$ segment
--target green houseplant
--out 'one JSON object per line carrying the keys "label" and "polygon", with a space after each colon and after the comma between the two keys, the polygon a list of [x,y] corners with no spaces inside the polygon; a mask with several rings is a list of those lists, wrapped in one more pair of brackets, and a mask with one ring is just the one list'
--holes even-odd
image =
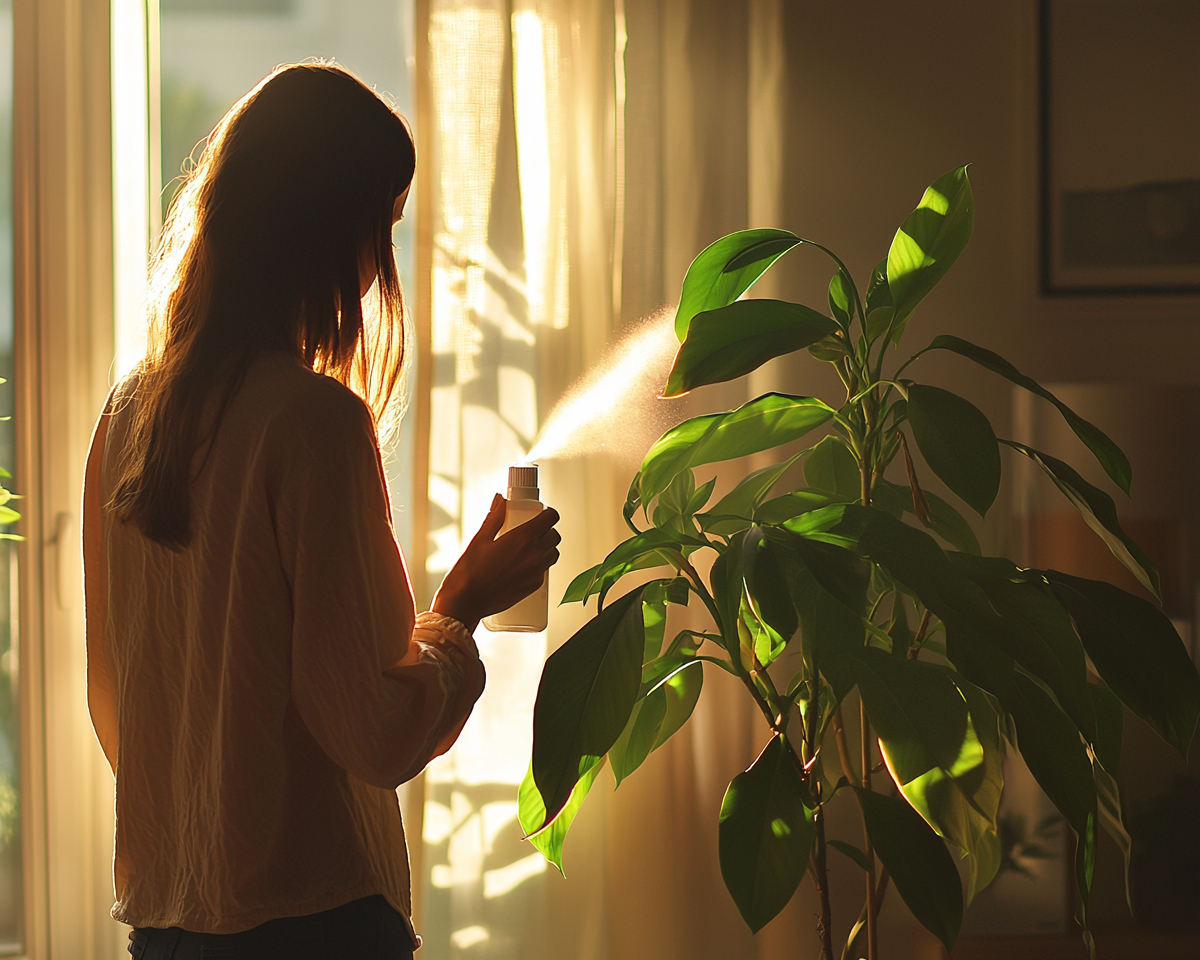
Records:
{"label": "green houseplant", "polygon": [[[919,380],[919,358],[931,351],[952,352],[1052,403],[1116,484],[1129,493],[1128,459],[1106,435],[991,350],[944,335],[885,372],[915,308],[952,266],[973,233],[973,198],[964,166],[931,184],[861,293],[843,262],[828,249],[784,230],[747,230],[719,239],[700,254],[687,272],[674,325],[681,343],[663,395],[743,376],[775,356],[805,349],[837,370],[847,395],[836,407],[811,397],[767,393],[732,411],[693,418],[666,432],[648,452],[629,489],[623,515],[633,535],[571,583],[563,602],[597,600],[597,614],[547,660],[535,704],[533,761],[520,793],[520,818],[528,838],[561,869],[563,836],[606,759],[619,783],[686,722],[698,698],[705,664],[738,677],[772,730],[762,752],[726,791],[718,825],[721,870],[729,892],[751,930],[758,931],[784,907],[808,872],[821,904],[817,927],[825,960],[835,957],[826,870],[831,847],[864,869],[866,901],[840,956],[877,956],[876,916],[889,882],[921,923],[951,949],[960,928],[965,898],[949,844],[971,859],[966,902],[990,882],[1002,861],[997,819],[1006,749],[1016,749],[1076,835],[1077,919],[1090,948],[1087,910],[1098,828],[1106,829],[1130,856],[1117,781],[1124,703],[1185,756],[1200,713],[1200,679],[1169,619],[1152,603],[1107,584],[983,556],[970,526],[953,505],[921,489],[918,459],[969,507],[983,516],[999,493],[1002,443],[1037,464],[1151,594],[1159,596],[1158,571],[1120,526],[1113,500],[1063,461],[994,434],[987,418],[967,400]],[[835,265],[826,314],[795,303],[738,298],[784,253],[804,244],[820,249]],[[781,447],[824,425],[832,430],[808,450],[748,475],[713,505],[714,480],[698,484],[693,468]],[[861,846],[826,836],[824,807],[841,792],[854,795],[864,824]],[[664,636],[667,605],[701,602],[712,625]],[[626,573],[666,567],[668,571],[611,601],[609,592]],[[842,704],[853,689],[858,692],[860,738],[851,748],[842,721]],[[806,486],[783,492],[772,489],[801,456]],[[905,484],[883,476],[894,460],[904,464]],[[701,557],[712,561],[707,578],[696,569]],[[1101,682],[1089,681],[1088,658]]]}

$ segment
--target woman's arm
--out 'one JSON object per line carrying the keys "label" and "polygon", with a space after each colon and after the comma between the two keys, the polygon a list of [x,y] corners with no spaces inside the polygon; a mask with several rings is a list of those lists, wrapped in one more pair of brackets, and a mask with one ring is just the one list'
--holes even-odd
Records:
{"label": "woman's arm", "polygon": [[518,529],[495,541],[504,514],[499,504],[462,556],[432,612],[415,617],[410,585],[391,529],[384,481],[370,418],[362,404],[337,384],[327,407],[297,411],[290,434],[280,446],[281,476],[274,495],[277,541],[293,598],[292,698],[313,737],[338,764],[362,780],[390,788],[417,774],[431,758],[451,746],[483,688],[484,671],[470,633],[479,618],[512,605],[535,568],[537,581],[552,560],[542,537]]}

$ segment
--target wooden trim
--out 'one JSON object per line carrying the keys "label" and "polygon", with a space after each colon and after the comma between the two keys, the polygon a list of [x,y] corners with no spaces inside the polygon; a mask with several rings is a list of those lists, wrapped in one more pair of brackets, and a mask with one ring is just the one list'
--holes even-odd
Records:
{"label": "wooden trim", "polygon": [[430,0],[416,0],[413,21],[415,71],[414,82],[415,128],[418,141],[415,192],[416,207],[414,299],[414,340],[416,348],[416,382],[409,415],[415,419],[412,473],[412,556],[407,559],[419,608],[425,608],[432,599],[426,573],[429,536],[429,503],[428,496],[430,455],[431,391],[433,384],[432,323],[432,278],[434,225],[437,196],[436,166],[433,147],[435,120],[430,79],[428,75]]}
{"label": "wooden trim", "polygon": [[[415,195],[416,207],[414,297],[414,342],[416,349],[416,383],[408,416],[415,418],[411,490],[412,542],[409,570],[419,610],[427,607],[432,599],[426,568],[429,548],[429,484],[431,405],[433,380],[432,324],[432,281],[433,241],[437,187],[433,146],[435,117],[428,69],[430,0],[416,0],[412,21],[415,66],[413,79],[417,160]],[[405,786],[404,819],[409,858],[412,919],[416,927],[422,923],[425,877],[423,829],[426,780],[424,771]]]}

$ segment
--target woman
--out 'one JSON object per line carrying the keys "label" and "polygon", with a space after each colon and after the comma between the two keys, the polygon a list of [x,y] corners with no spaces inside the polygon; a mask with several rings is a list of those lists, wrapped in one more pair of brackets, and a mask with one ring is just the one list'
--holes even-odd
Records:
{"label": "woman", "polygon": [[353,76],[333,65],[305,64],[280,68],[233,107],[217,128],[173,207],[152,273],[150,350],[137,371],[116,387],[95,430],[84,483],[84,540],[89,706],[95,729],[116,778],[115,918],[134,926],[130,951],[142,960],[198,957],[409,958],[414,947],[405,841],[394,789],[454,743],[483,687],[484,672],[471,636],[478,621],[531,593],[557,556],[553,510],[497,539],[505,504],[500,496],[425,614],[418,615],[392,528],[377,436],[395,426],[402,389],[403,305],[389,238],[407,198],[416,158],[405,122]]}

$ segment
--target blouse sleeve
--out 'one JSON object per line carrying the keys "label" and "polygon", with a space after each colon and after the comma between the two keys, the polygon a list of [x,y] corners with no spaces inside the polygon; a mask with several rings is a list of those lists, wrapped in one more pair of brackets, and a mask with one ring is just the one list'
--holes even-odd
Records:
{"label": "blouse sleeve", "polygon": [[279,552],[293,598],[291,697],[302,719],[322,750],[351,774],[378,787],[392,788],[418,774],[433,757],[447,750],[457,737],[483,689],[484,671],[473,640],[462,623],[430,612],[415,618],[412,591],[391,526],[384,476],[370,416],[359,399],[331,380],[322,403],[295,412],[291,423],[277,432],[281,446],[270,459],[278,465],[271,492]]}

